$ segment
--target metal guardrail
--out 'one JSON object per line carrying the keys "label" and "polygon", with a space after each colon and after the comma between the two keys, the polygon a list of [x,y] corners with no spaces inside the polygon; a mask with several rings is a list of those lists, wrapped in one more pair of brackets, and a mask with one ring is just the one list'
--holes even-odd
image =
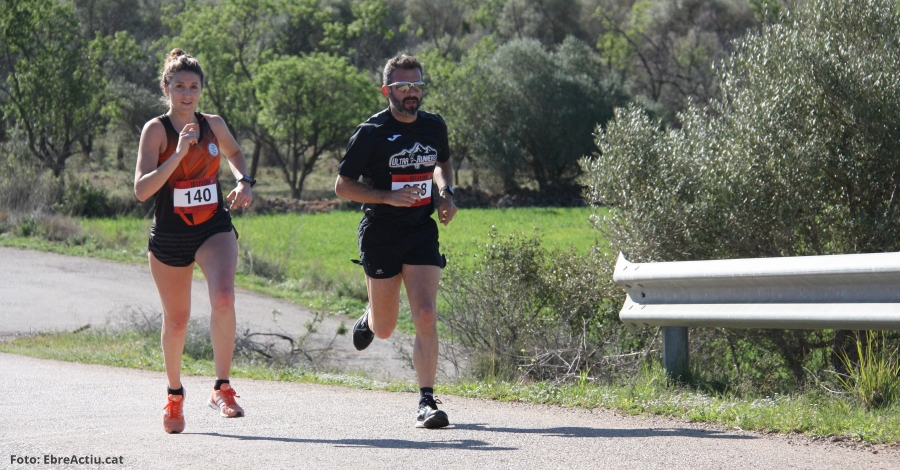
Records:
{"label": "metal guardrail", "polygon": [[628,292],[619,319],[630,329],[652,326],[664,327],[663,342],[664,365],[669,373],[678,376],[687,371],[687,327],[708,327],[805,329],[900,330],[900,253],[866,254],[652,263],[631,263],[620,253],[614,272],[613,280]]}

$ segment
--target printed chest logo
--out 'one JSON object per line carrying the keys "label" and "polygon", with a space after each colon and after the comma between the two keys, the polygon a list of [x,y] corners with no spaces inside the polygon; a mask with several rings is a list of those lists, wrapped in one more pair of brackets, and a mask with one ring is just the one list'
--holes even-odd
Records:
{"label": "printed chest logo", "polygon": [[404,150],[391,156],[389,160],[389,166],[392,168],[401,168],[414,167],[417,169],[423,166],[435,166],[437,159],[437,151],[433,148],[429,146],[424,146],[417,142],[412,148]]}

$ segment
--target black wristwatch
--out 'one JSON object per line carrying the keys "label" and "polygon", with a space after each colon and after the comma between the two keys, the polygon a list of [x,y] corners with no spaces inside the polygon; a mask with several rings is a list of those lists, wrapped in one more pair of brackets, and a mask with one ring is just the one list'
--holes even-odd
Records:
{"label": "black wristwatch", "polygon": [[448,185],[441,188],[440,189],[439,193],[442,194],[445,190],[451,196],[455,196],[455,192],[452,186]]}
{"label": "black wristwatch", "polygon": [[253,178],[247,175],[243,175],[240,179],[237,180],[238,183],[243,182],[249,183],[251,187],[256,184],[256,179]]}

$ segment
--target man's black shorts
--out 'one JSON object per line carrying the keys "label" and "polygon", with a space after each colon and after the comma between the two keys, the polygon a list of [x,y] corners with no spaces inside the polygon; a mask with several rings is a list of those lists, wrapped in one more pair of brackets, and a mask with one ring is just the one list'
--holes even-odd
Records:
{"label": "man's black shorts", "polygon": [[196,252],[204,242],[215,234],[234,231],[236,238],[238,235],[230,217],[223,217],[218,221],[212,221],[209,227],[200,226],[194,230],[183,233],[162,232],[157,230],[155,226],[151,226],[148,248],[160,262],[173,267],[185,267],[194,263]]}
{"label": "man's black shorts", "polygon": [[414,265],[433,265],[443,268],[446,263],[439,250],[437,223],[429,217],[425,223],[416,225],[398,224],[392,221],[387,221],[364,217],[360,223],[358,231],[361,263],[368,277],[382,279],[391,278],[401,273],[403,264]]}

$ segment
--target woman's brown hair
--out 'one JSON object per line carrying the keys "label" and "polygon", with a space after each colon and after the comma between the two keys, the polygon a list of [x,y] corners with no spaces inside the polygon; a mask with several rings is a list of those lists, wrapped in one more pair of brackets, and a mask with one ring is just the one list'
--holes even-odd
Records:
{"label": "woman's brown hair", "polygon": [[[169,85],[173,75],[178,72],[186,71],[195,73],[199,76],[201,85],[203,84],[203,71],[198,61],[193,56],[189,55],[179,48],[175,48],[167,55],[163,69],[160,76],[160,88],[165,94],[165,87]],[[168,101],[167,96],[165,101]]]}

